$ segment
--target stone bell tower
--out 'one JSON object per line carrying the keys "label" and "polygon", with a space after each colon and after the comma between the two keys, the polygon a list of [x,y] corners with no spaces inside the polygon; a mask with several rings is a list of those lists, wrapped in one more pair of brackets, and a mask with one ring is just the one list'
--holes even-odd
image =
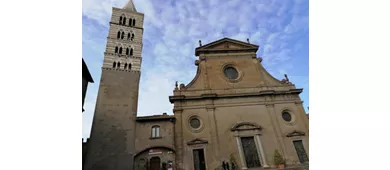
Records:
{"label": "stone bell tower", "polygon": [[112,14],[104,57],[104,61],[103,66],[93,122],[90,139],[88,145],[88,153],[84,170],[126,170],[133,169],[133,158],[135,147],[134,143],[135,133],[135,122],[137,114],[137,109],[140,77],[141,63],[143,28],[144,14],[137,12],[131,0],[122,8],[112,8]]}

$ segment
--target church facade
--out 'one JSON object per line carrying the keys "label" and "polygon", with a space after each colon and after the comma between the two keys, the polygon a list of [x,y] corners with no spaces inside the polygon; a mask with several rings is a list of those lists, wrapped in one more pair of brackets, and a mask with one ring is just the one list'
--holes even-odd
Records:
{"label": "church facade", "polygon": [[309,121],[299,96],[303,89],[296,88],[289,80],[286,75],[284,80],[279,80],[270,75],[261,64],[262,59],[255,56],[259,46],[246,42],[225,38],[204,45],[200,43],[199,47],[195,49],[197,72],[192,81],[187,84],[177,84],[173,89],[173,94],[167,98],[173,105],[173,115],[162,114],[151,116],[137,116],[138,93],[141,63],[143,24],[144,15],[136,11],[132,0],[122,8],[113,8],[113,12],[104,60],[95,112],[88,149],[88,153],[84,169],[89,170],[158,170],[162,169],[193,170],[209,170],[220,169],[223,162],[234,163],[237,169],[250,169],[275,168],[274,162],[275,150],[279,152],[285,160],[287,166],[307,165],[309,154]]}

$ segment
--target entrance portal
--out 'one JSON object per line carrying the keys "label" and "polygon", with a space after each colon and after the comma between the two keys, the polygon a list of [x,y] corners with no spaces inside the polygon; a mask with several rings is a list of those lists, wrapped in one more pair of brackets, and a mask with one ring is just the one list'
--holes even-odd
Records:
{"label": "entrance portal", "polygon": [[194,149],[193,151],[193,155],[194,169],[197,170],[206,170],[204,154],[204,150],[202,149]]}
{"label": "entrance portal", "polygon": [[241,137],[241,141],[243,150],[246,163],[248,169],[249,168],[260,167],[261,165],[260,163],[258,154],[255,142],[253,135],[252,137]]}
{"label": "entrance portal", "polygon": [[152,157],[150,160],[150,170],[161,170],[161,168],[160,163],[161,165],[160,161],[160,158],[158,157]]}
{"label": "entrance portal", "polygon": [[308,162],[308,158],[302,142],[302,140],[298,140],[300,141],[293,141],[294,146],[298,156],[300,163],[303,163]]}

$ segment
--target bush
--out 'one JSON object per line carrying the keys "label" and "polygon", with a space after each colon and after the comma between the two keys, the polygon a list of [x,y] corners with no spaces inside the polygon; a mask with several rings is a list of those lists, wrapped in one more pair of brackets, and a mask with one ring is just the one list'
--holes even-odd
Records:
{"label": "bush", "polygon": [[285,161],[282,156],[277,149],[274,151],[274,164],[277,165],[284,164],[285,162]]}

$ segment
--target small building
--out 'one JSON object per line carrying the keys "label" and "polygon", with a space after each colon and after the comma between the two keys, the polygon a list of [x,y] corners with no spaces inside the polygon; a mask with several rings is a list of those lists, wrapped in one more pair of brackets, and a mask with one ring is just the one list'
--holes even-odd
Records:
{"label": "small building", "polygon": [[82,112],[84,112],[84,103],[87,89],[88,85],[88,83],[94,83],[94,82],[87,66],[83,58],[82,60]]}

